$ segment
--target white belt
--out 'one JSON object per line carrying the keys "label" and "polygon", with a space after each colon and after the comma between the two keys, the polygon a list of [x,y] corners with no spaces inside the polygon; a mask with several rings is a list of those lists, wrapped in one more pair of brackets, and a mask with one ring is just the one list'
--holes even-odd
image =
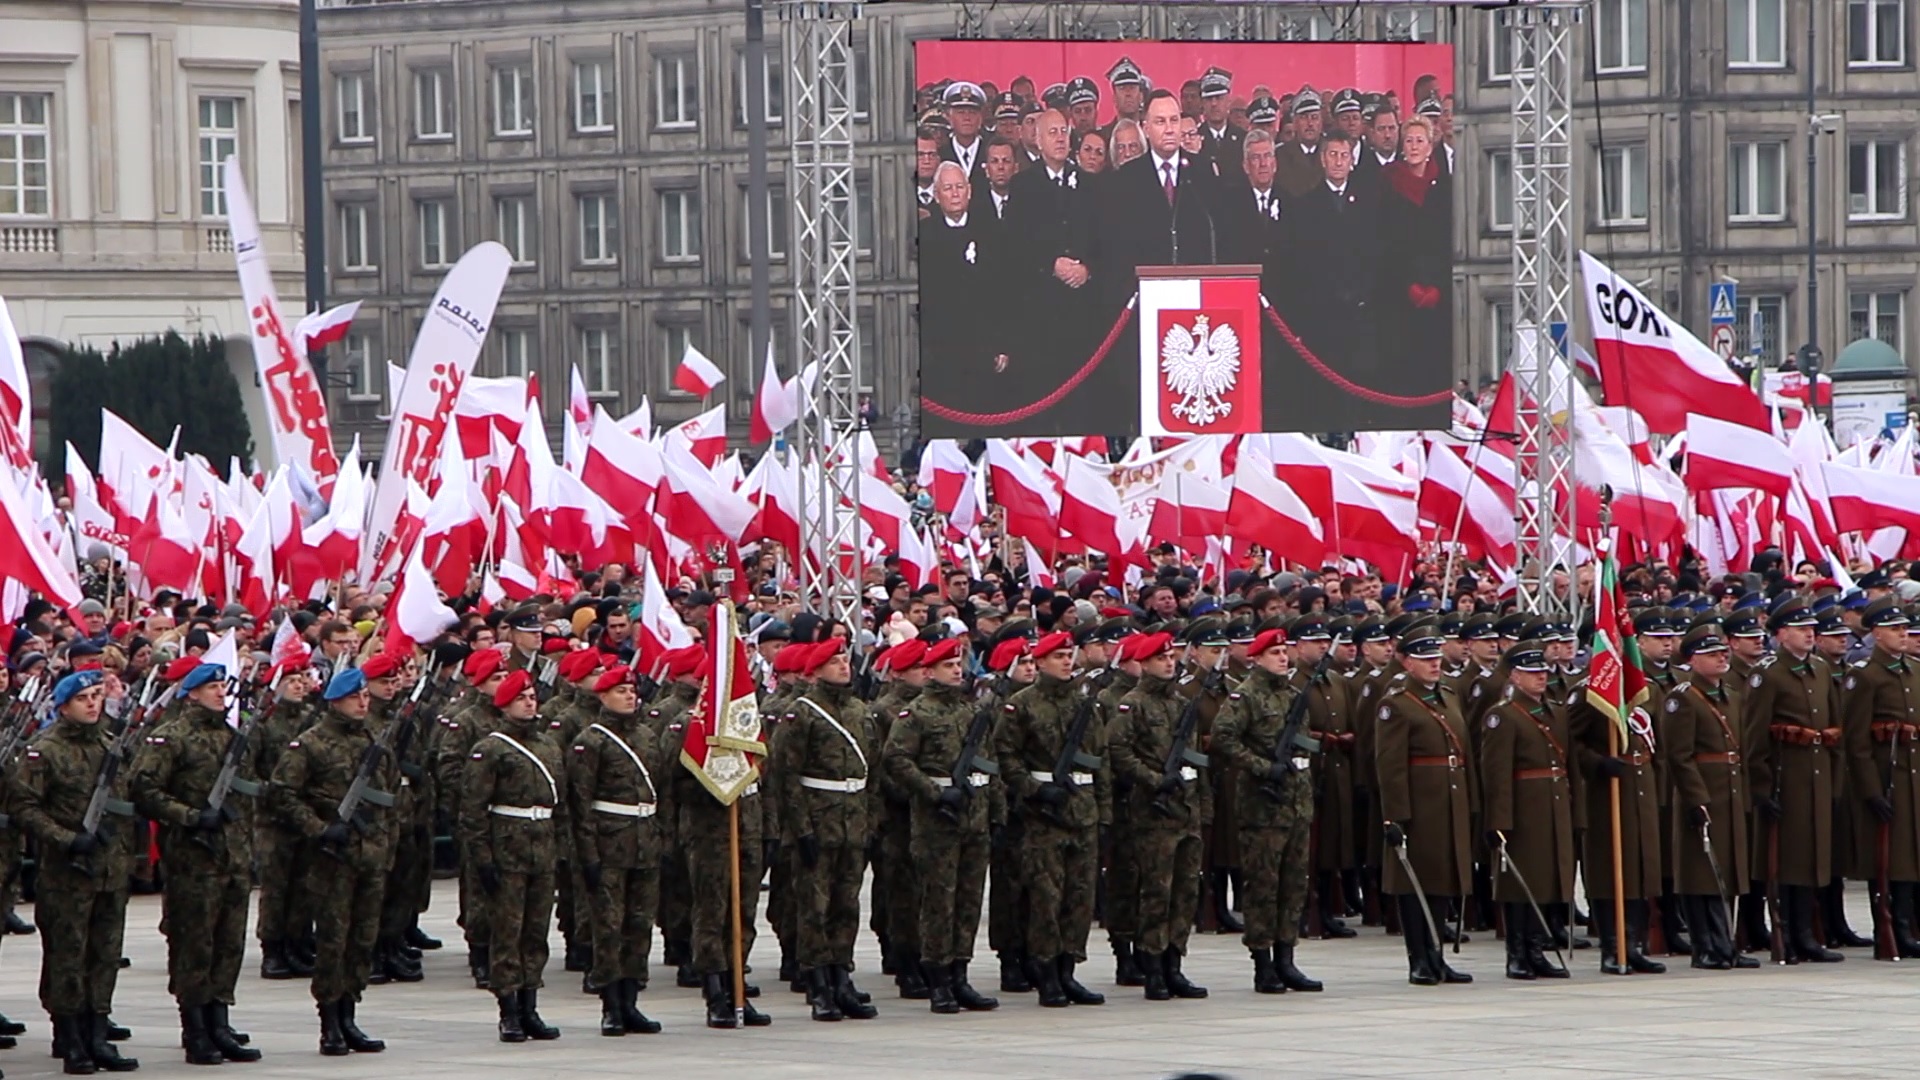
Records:
{"label": "white belt", "polygon": [[[1093,773],[1076,771],[1069,774],[1071,782],[1078,786],[1088,786],[1093,784],[1094,778]],[[1031,771],[1030,776],[1035,780],[1042,783],[1054,783],[1054,773],[1042,771]]]}
{"label": "white belt", "polygon": [[760,788],[756,780],[744,788],[741,794],[742,797],[755,795],[759,793]]}
{"label": "white belt", "polygon": [[[989,784],[990,778],[987,774],[976,772],[968,774],[967,783],[968,787],[984,787]],[[947,776],[930,776],[930,781],[938,788],[949,788],[953,786],[953,780]]]}
{"label": "white belt", "polygon": [[595,800],[590,803],[591,810],[620,816],[645,819],[654,816],[658,807],[655,803],[624,804],[600,800]]}
{"label": "white belt", "polygon": [[866,778],[826,779],[808,776],[801,776],[800,781],[801,786],[806,789],[850,794],[862,792],[866,786]]}
{"label": "white belt", "polygon": [[489,813],[500,816],[536,821],[547,820],[553,818],[553,808],[541,806],[524,807],[503,805],[491,805],[487,808]]}
{"label": "white belt", "polygon": [[403,788],[411,787],[412,783],[409,777],[402,775],[399,781],[399,786]]}
{"label": "white belt", "polygon": [[1197,780],[1199,775],[1197,769],[1191,766],[1182,766],[1179,770],[1179,777],[1184,782],[1191,782]]}

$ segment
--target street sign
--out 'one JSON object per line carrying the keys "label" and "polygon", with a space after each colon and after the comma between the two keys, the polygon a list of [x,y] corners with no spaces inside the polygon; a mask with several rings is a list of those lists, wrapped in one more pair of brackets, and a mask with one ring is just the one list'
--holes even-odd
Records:
{"label": "street sign", "polygon": [[1567,340],[1568,323],[1561,321],[1549,322],[1549,330],[1550,338],[1563,358],[1568,355]]}
{"label": "street sign", "polygon": [[1715,330],[1723,326],[1731,328],[1735,321],[1737,291],[1737,286],[1730,282],[1710,283],[1710,323]]}
{"label": "street sign", "polygon": [[1729,361],[1733,358],[1735,349],[1735,336],[1732,324],[1715,323],[1712,328],[1710,342],[1713,349],[1724,361]]}

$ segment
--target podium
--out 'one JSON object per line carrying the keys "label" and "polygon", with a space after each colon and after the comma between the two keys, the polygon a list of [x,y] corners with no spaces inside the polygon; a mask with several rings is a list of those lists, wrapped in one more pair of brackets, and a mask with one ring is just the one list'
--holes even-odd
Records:
{"label": "podium", "polygon": [[1260,288],[1261,266],[1253,264],[1138,265],[1138,291],[1140,432],[1144,435],[1244,434],[1264,431],[1261,343],[1264,310]]}

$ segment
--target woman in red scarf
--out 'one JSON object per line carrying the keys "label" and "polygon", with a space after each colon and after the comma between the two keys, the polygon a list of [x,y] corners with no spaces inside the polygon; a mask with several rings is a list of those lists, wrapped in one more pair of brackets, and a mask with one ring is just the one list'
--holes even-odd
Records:
{"label": "woman in red scarf", "polygon": [[1382,309],[1389,315],[1381,329],[1381,345],[1393,362],[1407,363],[1414,370],[1428,361],[1444,363],[1451,351],[1452,203],[1451,178],[1435,155],[1433,126],[1425,117],[1409,117],[1402,130],[1400,158],[1382,170],[1381,239],[1390,256],[1384,271]]}

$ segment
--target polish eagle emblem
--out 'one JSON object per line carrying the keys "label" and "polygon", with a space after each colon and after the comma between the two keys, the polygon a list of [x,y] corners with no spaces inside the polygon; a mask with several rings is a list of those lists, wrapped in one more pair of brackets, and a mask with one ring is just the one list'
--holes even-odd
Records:
{"label": "polish eagle emblem", "polygon": [[1239,381],[1241,345],[1234,327],[1228,323],[1211,327],[1209,316],[1195,315],[1191,328],[1176,324],[1169,327],[1162,340],[1160,365],[1165,388],[1182,399],[1170,408],[1174,416],[1199,428],[1231,415],[1232,403],[1223,399]]}

